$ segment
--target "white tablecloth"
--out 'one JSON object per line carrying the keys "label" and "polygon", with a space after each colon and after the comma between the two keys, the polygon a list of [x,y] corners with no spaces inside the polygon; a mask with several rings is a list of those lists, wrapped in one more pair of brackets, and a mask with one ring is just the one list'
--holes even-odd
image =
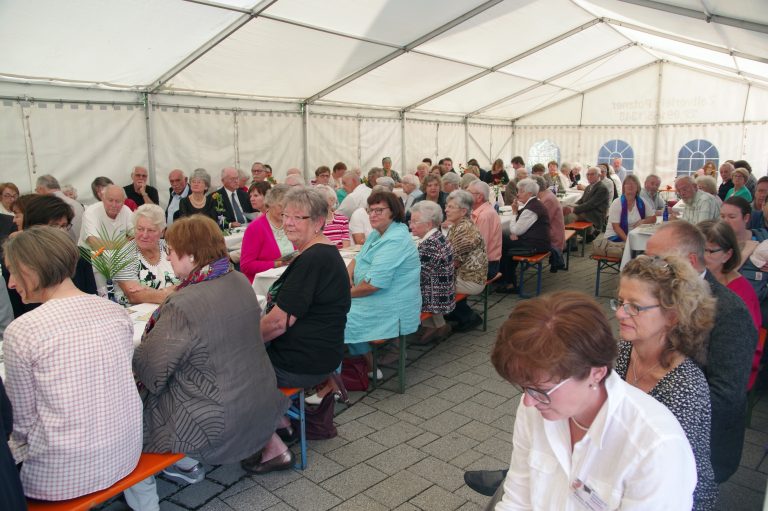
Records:
{"label": "white tablecloth", "polygon": [[653,225],[644,225],[630,231],[628,235],[627,242],[623,253],[620,267],[623,268],[632,258],[632,252],[645,251],[648,240],[651,236],[661,224],[659,220],[657,223]]}
{"label": "white tablecloth", "polygon": [[[277,268],[273,268],[257,274],[254,277],[252,288],[257,296],[266,296],[271,286],[286,270],[287,266]],[[354,258],[354,252],[349,250],[340,251],[345,264],[348,265]]]}
{"label": "white tablecloth", "polygon": [[559,197],[559,199],[561,206],[574,206],[583,195],[583,191],[574,189],[569,189],[563,197]]}
{"label": "white tablecloth", "polygon": [[240,250],[246,227],[240,227],[232,230],[231,234],[224,237],[226,246],[228,251],[231,252],[236,250]]}

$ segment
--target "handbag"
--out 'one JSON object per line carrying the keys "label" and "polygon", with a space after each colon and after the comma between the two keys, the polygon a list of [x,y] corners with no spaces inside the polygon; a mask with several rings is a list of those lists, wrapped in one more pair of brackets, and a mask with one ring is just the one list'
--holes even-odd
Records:
{"label": "handbag", "polygon": [[604,234],[602,234],[593,241],[593,255],[605,256],[615,258],[622,258],[625,246],[625,242],[617,242],[609,240]]}
{"label": "handbag", "polygon": [[344,358],[342,364],[341,379],[344,387],[350,391],[367,391],[369,382],[367,363],[365,357],[361,356]]}
{"label": "handbag", "polygon": [[[305,431],[306,439],[311,440],[320,440],[333,438],[337,436],[337,430],[333,421],[335,408],[335,402],[334,393],[330,392],[324,397],[319,405],[315,406],[305,406]],[[294,431],[299,431],[300,426],[299,421],[291,418],[291,425]]]}

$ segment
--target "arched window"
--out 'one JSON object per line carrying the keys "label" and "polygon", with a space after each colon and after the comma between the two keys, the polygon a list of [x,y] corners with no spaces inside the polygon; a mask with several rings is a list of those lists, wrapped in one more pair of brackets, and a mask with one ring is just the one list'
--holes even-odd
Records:
{"label": "arched window", "polygon": [[546,139],[534,143],[529,152],[527,165],[530,170],[534,164],[541,163],[546,167],[547,163],[553,160],[557,162],[559,168],[560,162],[560,149],[556,144]]}
{"label": "arched window", "polygon": [[686,175],[694,173],[699,169],[703,168],[706,162],[711,161],[715,164],[715,168],[719,168],[719,153],[716,147],[709,141],[702,139],[696,139],[688,142],[681,147],[678,156],[677,175]]}
{"label": "arched window", "polygon": [[629,171],[634,170],[634,152],[632,148],[626,141],[615,139],[607,142],[600,148],[598,156],[597,163],[605,163],[610,166],[615,158],[622,158],[622,166]]}

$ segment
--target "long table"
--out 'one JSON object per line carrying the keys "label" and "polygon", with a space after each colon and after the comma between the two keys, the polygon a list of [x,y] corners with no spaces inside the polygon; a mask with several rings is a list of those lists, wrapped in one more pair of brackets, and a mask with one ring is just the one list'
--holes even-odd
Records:
{"label": "long table", "polygon": [[[286,270],[288,266],[283,266],[278,268],[274,268],[255,274],[252,287],[258,298],[259,297],[266,296],[271,286]],[[347,266],[353,261],[358,250],[350,249],[342,249],[340,252],[344,261]]]}

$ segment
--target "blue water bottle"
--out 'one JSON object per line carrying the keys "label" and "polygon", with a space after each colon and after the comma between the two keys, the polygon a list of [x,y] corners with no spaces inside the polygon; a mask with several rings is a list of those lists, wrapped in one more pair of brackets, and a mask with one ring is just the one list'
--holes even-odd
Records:
{"label": "blue water bottle", "polygon": [[665,204],[662,217],[663,222],[667,222],[669,219],[669,209],[667,204]]}

